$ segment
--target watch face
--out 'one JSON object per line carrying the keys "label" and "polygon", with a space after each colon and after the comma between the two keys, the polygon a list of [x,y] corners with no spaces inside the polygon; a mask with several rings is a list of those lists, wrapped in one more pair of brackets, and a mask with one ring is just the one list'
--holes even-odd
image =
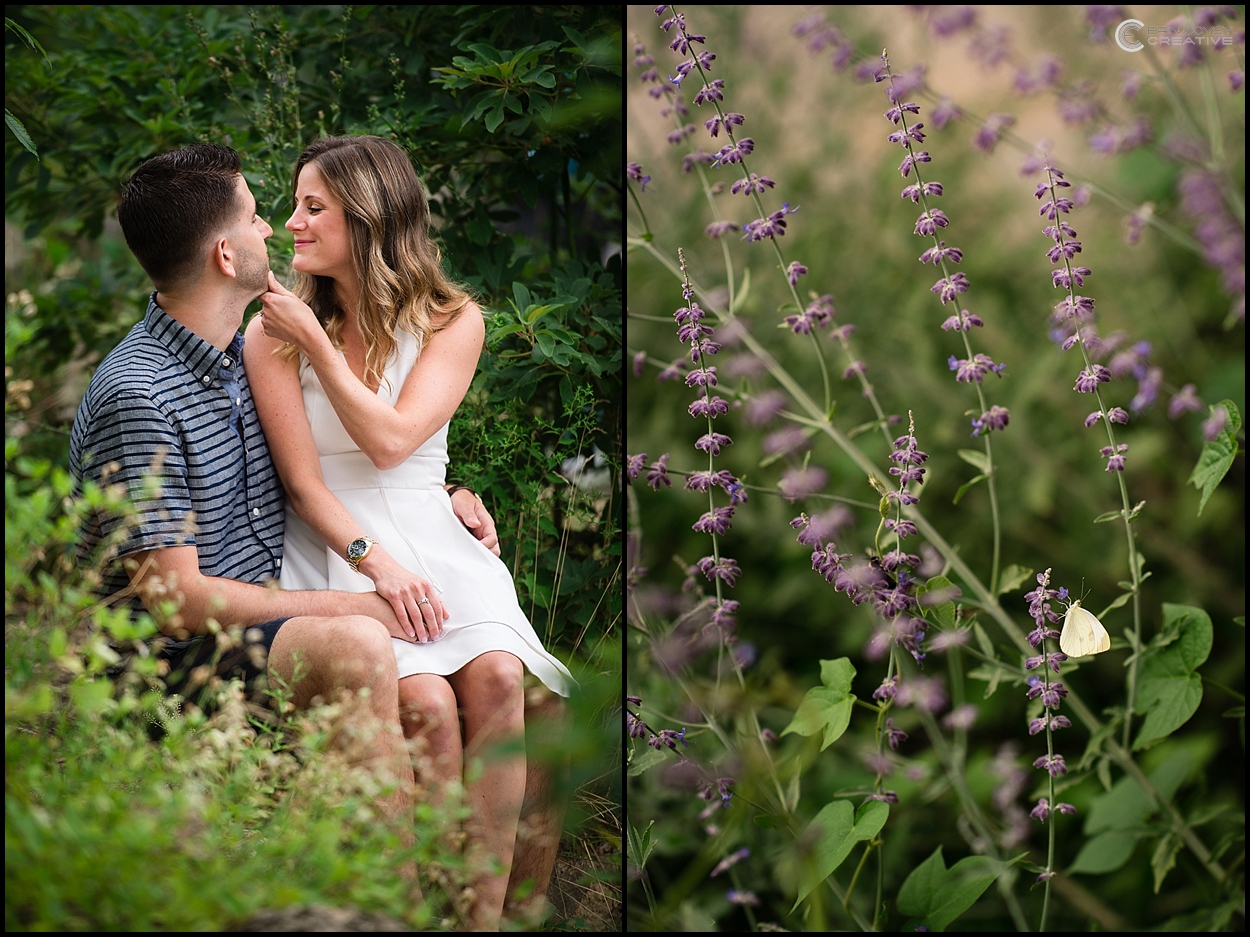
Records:
{"label": "watch face", "polygon": [[348,558],[352,560],[357,560],[364,556],[367,550],[368,542],[364,539],[358,539],[351,542],[348,546],[346,552]]}

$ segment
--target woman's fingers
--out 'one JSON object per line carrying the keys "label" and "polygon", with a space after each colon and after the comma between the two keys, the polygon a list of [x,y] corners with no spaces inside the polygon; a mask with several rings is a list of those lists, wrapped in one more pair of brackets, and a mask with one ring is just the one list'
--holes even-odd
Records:
{"label": "woman's fingers", "polygon": [[406,634],[414,638],[417,636],[409,612],[402,600],[400,601],[390,600],[396,617],[401,627]]}

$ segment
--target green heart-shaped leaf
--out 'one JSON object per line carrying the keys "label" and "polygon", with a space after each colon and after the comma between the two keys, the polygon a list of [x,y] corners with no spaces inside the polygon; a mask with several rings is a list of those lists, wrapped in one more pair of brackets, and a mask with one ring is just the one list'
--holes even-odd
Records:
{"label": "green heart-shaped leaf", "polygon": [[979,856],[969,856],[947,870],[942,857],[942,849],[940,845],[925,862],[915,868],[904,883],[898,895],[898,910],[904,914],[921,919],[916,926],[923,925],[936,932],[940,932],[974,904],[981,895],[997,877],[988,858]]}
{"label": "green heart-shaped leaf", "polygon": [[888,818],[889,806],[881,801],[870,801],[861,806],[856,814],[850,801],[840,800],[826,805],[812,821],[799,841],[811,843],[811,852],[804,866],[799,891],[792,911],[844,861],[858,842],[872,839],[879,833]]}

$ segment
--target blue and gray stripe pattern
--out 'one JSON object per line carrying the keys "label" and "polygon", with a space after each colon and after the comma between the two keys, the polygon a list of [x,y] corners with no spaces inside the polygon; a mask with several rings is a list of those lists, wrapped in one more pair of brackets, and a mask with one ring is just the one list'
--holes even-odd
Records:
{"label": "blue and gray stripe pattern", "polygon": [[[185,328],[157,305],[153,292],[145,317],[99,365],[77,413],[70,440],[70,468],[80,490],[84,477],[110,484],[125,483],[138,511],[137,524],[125,531],[116,557],[162,547],[195,545],[202,574],[256,583],[279,576],[284,532],[284,493],[270,457],[254,407],[242,361],[243,336],[237,334],[224,352]],[[123,523],[120,517],[97,514],[85,525],[78,555],[81,564]],[[100,593],[110,595],[128,585],[128,575],[118,562],[108,568]],[[161,484],[155,495],[143,492],[143,480],[156,472]],[[136,598],[131,609],[143,608]]]}

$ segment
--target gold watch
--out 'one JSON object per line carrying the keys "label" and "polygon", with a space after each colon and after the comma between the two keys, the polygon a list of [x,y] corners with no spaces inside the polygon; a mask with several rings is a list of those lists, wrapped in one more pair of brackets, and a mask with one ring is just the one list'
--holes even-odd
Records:
{"label": "gold watch", "polygon": [[379,542],[367,536],[353,540],[348,545],[345,552],[346,561],[353,571],[359,573],[358,565],[369,553],[374,545]]}

